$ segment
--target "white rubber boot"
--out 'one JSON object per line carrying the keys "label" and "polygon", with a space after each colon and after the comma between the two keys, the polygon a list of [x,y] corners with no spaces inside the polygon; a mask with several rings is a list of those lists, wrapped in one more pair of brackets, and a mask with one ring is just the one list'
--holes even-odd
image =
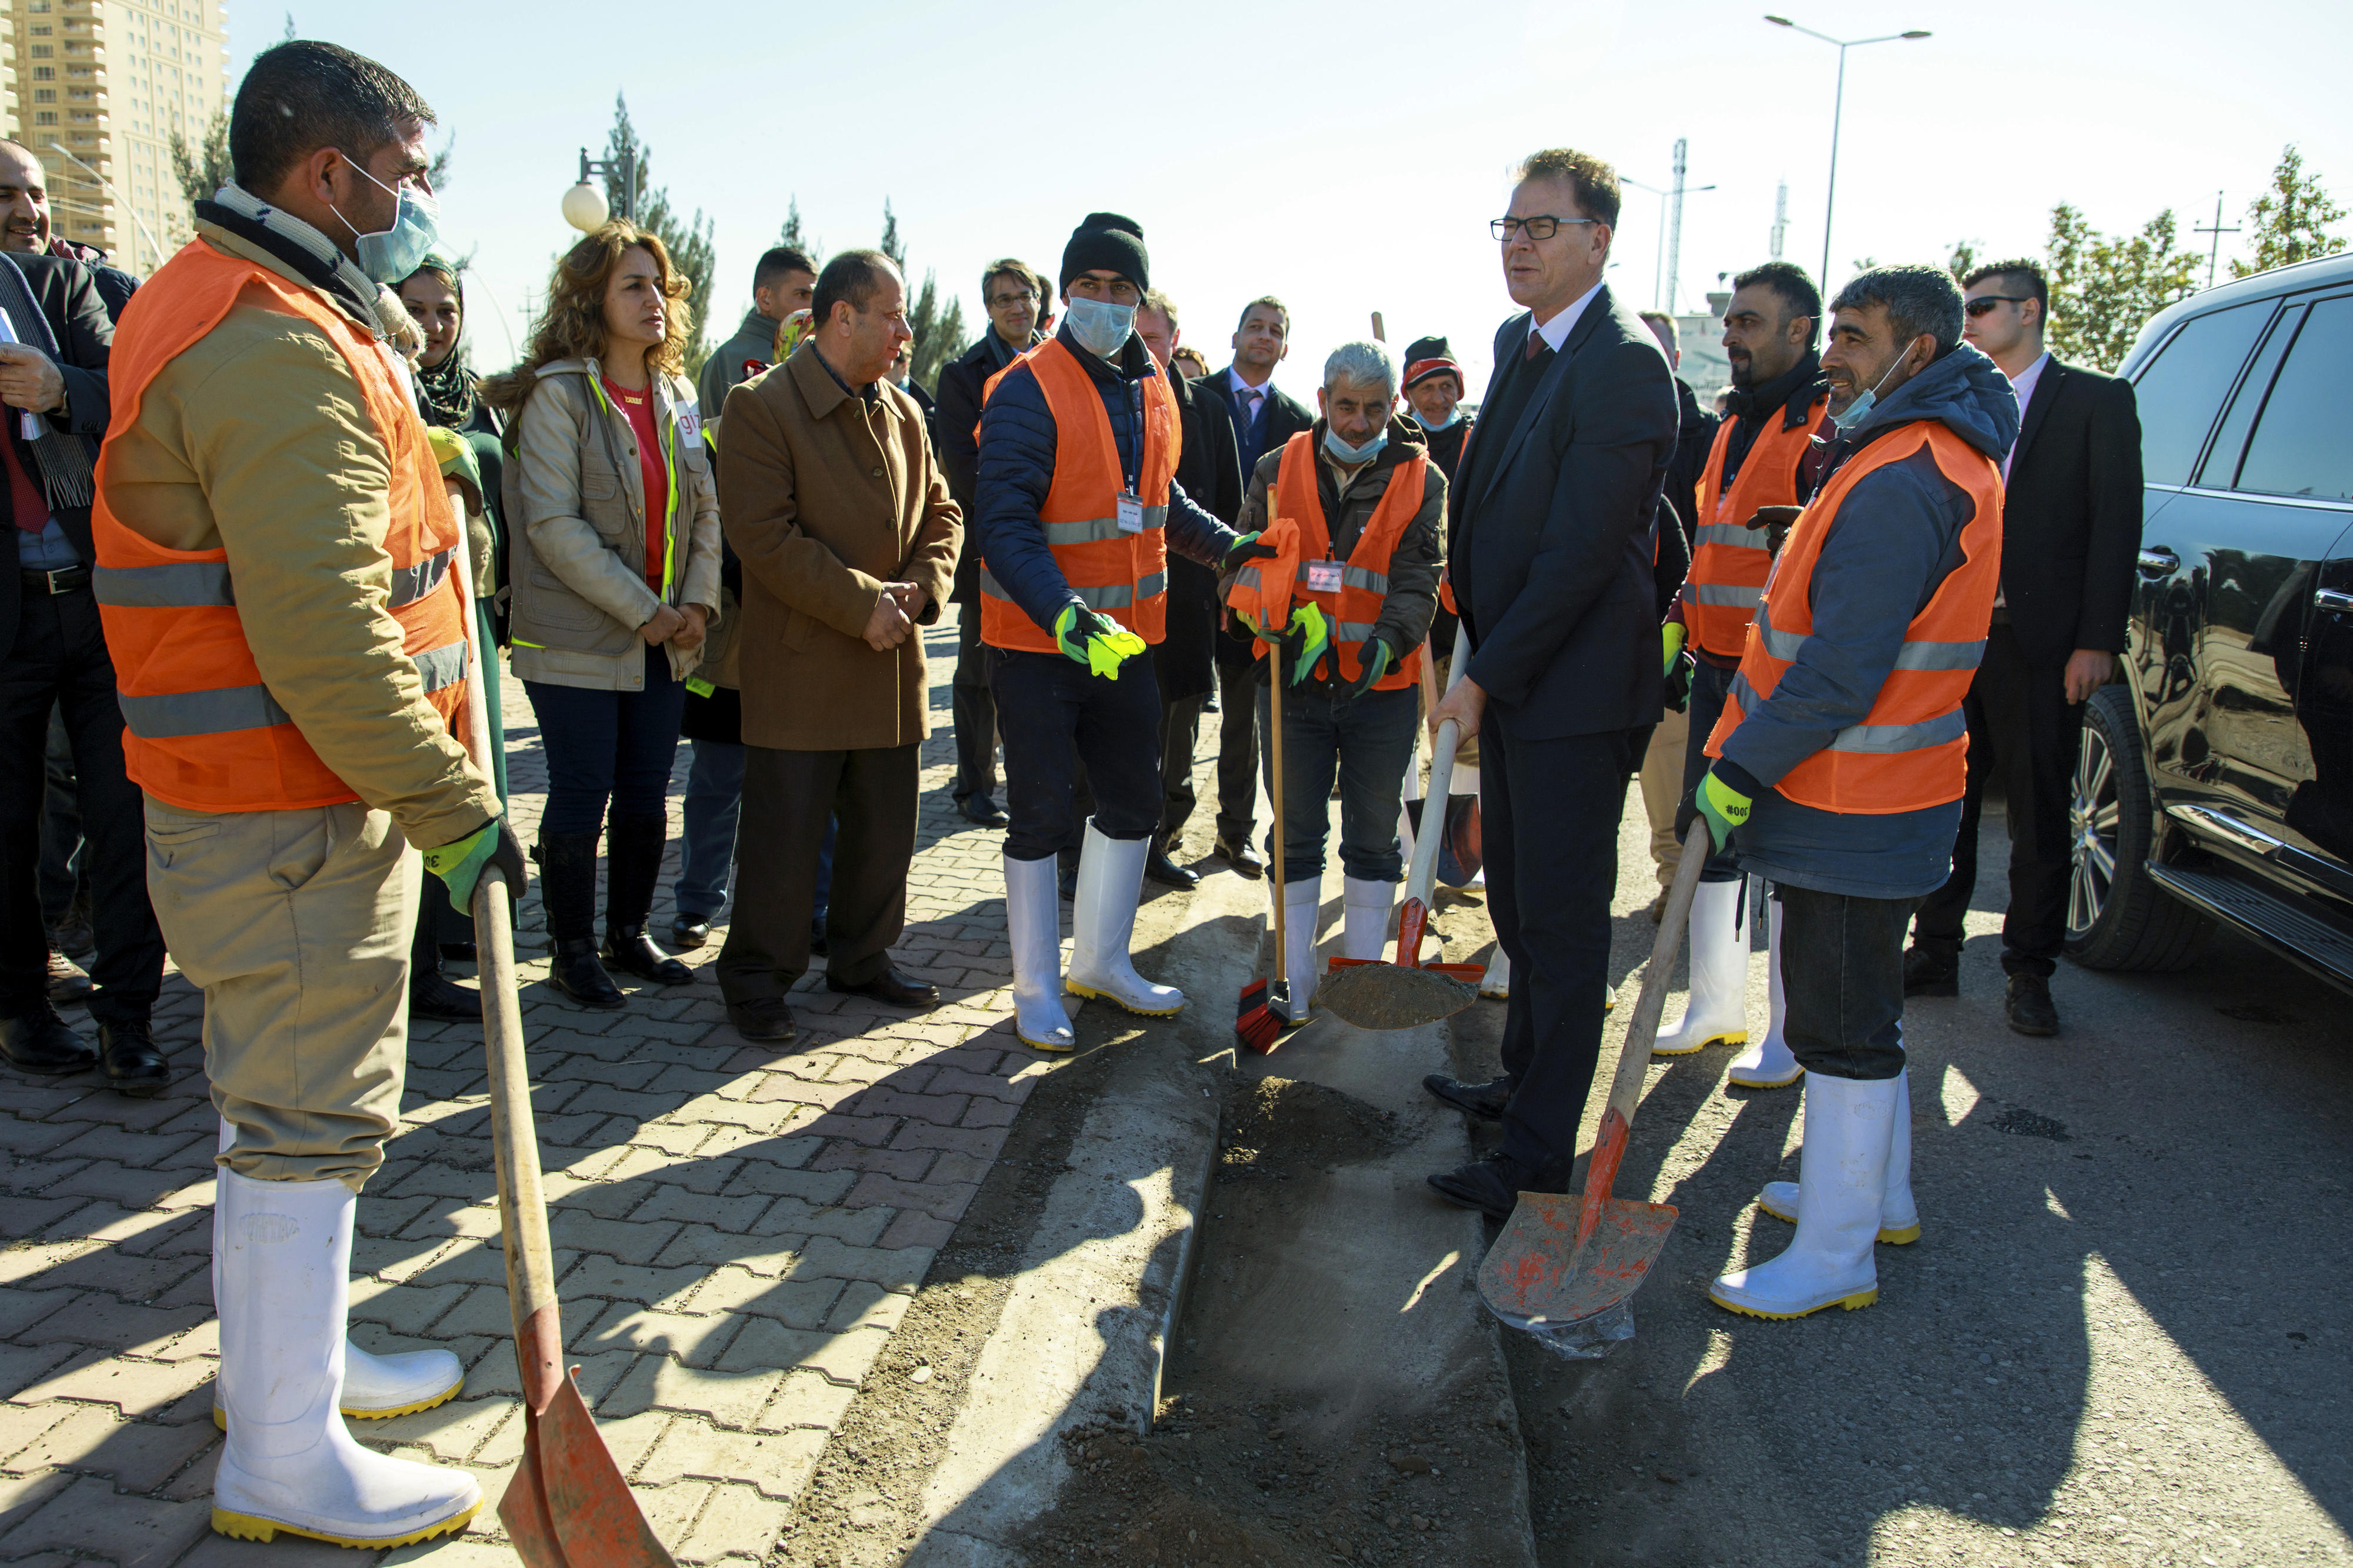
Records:
{"label": "white rubber boot", "polygon": [[1352,960],[1377,961],[1384,958],[1398,884],[1348,878],[1345,881],[1345,921],[1342,956]]}
{"label": "white rubber boot", "polygon": [[1803,1071],[1787,1045],[1785,1033],[1786,993],[1780,966],[1783,921],[1782,905],[1778,900],[1771,900],[1769,908],[1768,987],[1769,1005],[1767,1028],[1763,1037],[1734,1059],[1726,1074],[1729,1081],[1739,1086],[1760,1089],[1785,1087],[1796,1082]]}
{"label": "white rubber boot", "polygon": [[[375,1356],[346,1339],[343,1384],[338,1406],[346,1417],[381,1419],[433,1408],[453,1397],[463,1387],[464,1365],[453,1352],[438,1348]],[[216,1312],[222,1297],[221,1268],[223,1228],[218,1203],[214,1207],[212,1282]],[[227,1417],[222,1378],[216,1373],[213,1413],[216,1426],[226,1430]],[[225,1153],[234,1142],[234,1125],[221,1120],[218,1150]]]}
{"label": "white rubber boot", "polygon": [[1694,1053],[1714,1044],[1740,1044],[1746,1040],[1745,1004],[1748,951],[1746,927],[1742,920],[1744,880],[1737,879],[1730,881],[1700,883],[1691,907],[1688,928],[1691,985],[1684,1016],[1672,1029],[1662,1029],[1652,1047],[1653,1056],[1676,1056]]}
{"label": "white rubber boot", "polygon": [[[1508,1000],[1511,987],[1511,962],[1507,952],[1498,943],[1478,987],[1479,995],[1489,999]],[[1605,1012],[1609,1004],[1605,1001]]]}
{"label": "white rubber boot", "polygon": [[[1898,1075],[1899,1093],[1889,1152],[1885,1189],[1876,1240],[1886,1245],[1907,1245],[1919,1239],[1922,1230],[1909,1181],[1912,1143],[1908,1067]],[[1762,1212],[1793,1224],[1799,1215],[1799,1185],[1794,1183],[1768,1183],[1760,1194],[1757,1204]]]}
{"label": "white rubber boot", "polygon": [[1305,1022],[1325,968],[1317,954],[1317,927],[1320,915],[1321,881],[1303,879],[1285,881],[1283,885],[1285,928],[1284,975],[1289,984],[1293,1022]]}
{"label": "white rubber boot", "polygon": [[1085,834],[1073,906],[1072,952],[1064,986],[1069,993],[1108,1000],[1130,1012],[1147,1016],[1172,1016],[1182,1009],[1186,999],[1180,989],[1151,984],[1134,971],[1129,951],[1141,887],[1143,865],[1150,847],[1149,839],[1113,840],[1102,834],[1090,821]]}
{"label": "white rubber boot", "polygon": [[1903,1094],[1898,1079],[1858,1080],[1810,1073],[1805,1088],[1805,1143],[1801,1154],[1796,1237],[1788,1249],[1767,1263],[1724,1274],[1710,1289],[1710,1299],[1729,1310],[1768,1319],[1798,1318],[1833,1305],[1851,1310],[1871,1305],[1878,1299],[1873,1244],[1879,1228],[1895,1115]]}
{"label": "white rubber boot", "polygon": [[1027,1046],[1048,1052],[1067,1053],[1075,1049],[1075,1033],[1062,997],[1057,858],[1050,856],[1026,860],[1003,856],[1008,940],[1013,962],[1017,1037]]}
{"label": "white rubber boot", "polygon": [[480,1489],[468,1472],[380,1456],[353,1441],[335,1406],[343,1373],[354,1194],[341,1181],[257,1182],[224,1170],[217,1176],[221,1254],[220,1343],[230,1422],[214,1482],[211,1527],[225,1535],[266,1542],[283,1531],[354,1547],[392,1548],[461,1530],[482,1503]]}

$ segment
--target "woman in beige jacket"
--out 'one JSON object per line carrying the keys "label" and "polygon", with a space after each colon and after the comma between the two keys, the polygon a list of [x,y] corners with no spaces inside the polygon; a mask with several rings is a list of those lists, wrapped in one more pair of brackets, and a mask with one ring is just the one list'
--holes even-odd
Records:
{"label": "woman in beige jacket", "polygon": [[594,942],[596,843],[610,807],[604,961],[659,984],[689,984],[692,973],[653,943],[646,930],[666,838],[666,796],[685,692],[719,605],[720,529],[711,464],[682,353],[692,327],[684,298],[689,287],[658,237],[616,221],[580,240],[558,263],[543,318],[522,366],[483,386],[485,398],[511,410],[502,487],[512,544],[512,660],[539,719],[550,786],[537,848],[557,989],[585,1006],[609,1009],[624,1005]]}

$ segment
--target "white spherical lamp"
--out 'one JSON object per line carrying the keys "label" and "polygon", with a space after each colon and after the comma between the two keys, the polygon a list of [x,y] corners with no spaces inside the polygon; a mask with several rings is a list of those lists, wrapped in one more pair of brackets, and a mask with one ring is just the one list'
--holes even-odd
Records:
{"label": "white spherical lamp", "polygon": [[564,195],[561,205],[562,215],[567,223],[584,232],[593,232],[607,222],[610,214],[609,204],[603,191],[585,179],[572,187]]}

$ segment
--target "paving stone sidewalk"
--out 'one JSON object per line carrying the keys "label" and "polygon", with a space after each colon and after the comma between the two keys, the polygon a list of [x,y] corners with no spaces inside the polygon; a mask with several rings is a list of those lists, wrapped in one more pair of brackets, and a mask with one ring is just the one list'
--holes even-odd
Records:
{"label": "paving stone sidewalk", "polygon": [[[998,834],[964,823],[946,795],[955,745],[946,727],[954,631],[930,630],[935,734],[923,749],[923,817],[900,966],[941,986],[943,1005],[920,1016],[827,992],[814,974],[793,997],[801,1037],[786,1049],[746,1044],[725,1023],[705,947],[691,987],[634,987],[622,1013],[575,1011],[545,986],[545,942],[535,892],[522,904],[523,1005],[566,1327],[583,1387],[654,1524],[682,1563],[764,1557],[824,1444],[999,1150],[1018,1107],[1047,1064],[1011,1037]],[[125,1100],[91,1077],[58,1081],[0,1075],[0,1561],[100,1559],[132,1568],[370,1559],[285,1538],[266,1547],[209,1533],[209,1487],[220,1443],[209,1416],[216,1344],[208,1271],[216,1120],[202,1071],[200,996],[171,974],[156,1023],[178,1077],[159,1099]],[[404,1124],[359,1205],[351,1313],[354,1339],[374,1351],[446,1345],[470,1367],[461,1396],[430,1412],[353,1427],[380,1449],[473,1468],[493,1506],[522,1448],[479,1027],[427,1023],[413,1027]],[[545,761],[520,684],[508,680],[505,703],[518,833],[530,842],[544,799]],[[512,1558],[489,1506],[462,1539],[392,1554],[454,1568]],[[666,937],[688,747],[681,744],[671,788],[673,845],[653,928]]]}

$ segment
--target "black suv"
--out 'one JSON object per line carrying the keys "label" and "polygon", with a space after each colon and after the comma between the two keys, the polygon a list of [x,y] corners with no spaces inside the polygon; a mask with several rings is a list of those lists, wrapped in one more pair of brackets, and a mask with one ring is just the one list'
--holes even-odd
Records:
{"label": "black suv", "polygon": [[2073,801],[2073,871],[2066,951],[2090,968],[2166,969],[2188,961],[2214,921],[2232,926],[2325,979],[2353,991],[2353,256],[2282,268],[2198,295],[2158,314],[2144,330],[2121,371],[2136,386],[2144,444],[2145,509],[2136,599],[2123,679],[2087,703]]}

